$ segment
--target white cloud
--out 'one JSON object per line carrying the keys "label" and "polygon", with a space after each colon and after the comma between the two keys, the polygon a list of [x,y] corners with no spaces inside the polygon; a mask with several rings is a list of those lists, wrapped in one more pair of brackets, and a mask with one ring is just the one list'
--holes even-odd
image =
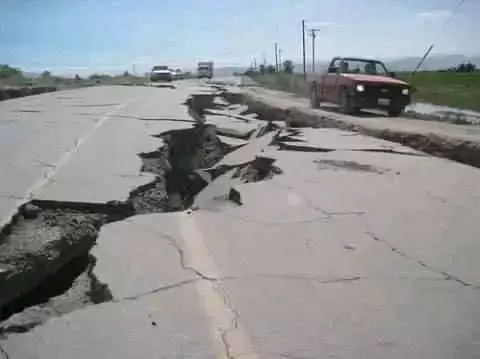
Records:
{"label": "white cloud", "polygon": [[447,18],[452,15],[452,11],[448,10],[431,10],[433,11],[429,11],[421,12],[416,14],[416,17],[423,20],[434,20],[443,19]]}

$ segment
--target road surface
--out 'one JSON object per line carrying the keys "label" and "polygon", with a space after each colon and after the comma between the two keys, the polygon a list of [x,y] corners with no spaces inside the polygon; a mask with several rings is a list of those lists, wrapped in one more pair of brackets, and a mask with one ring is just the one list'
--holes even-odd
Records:
{"label": "road surface", "polygon": [[[338,129],[277,129],[262,134],[262,121],[242,115],[243,107],[226,106],[205,118],[217,126],[226,143],[239,146],[202,175],[225,169],[197,195],[190,210],[139,215],[103,225],[92,253],[97,259],[93,274],[109,288],[113,299],[60,315],[22,333],[11,332],[0,338],[0,354],[9,359],[50,358],[379,358],[479,358],[480,354],[480,265],[478,258],[480,223],[479,169],[430,156],[401,145]],[[192,80],[179,82],[176,89],[141,87],[96,87],[37,96],[0,103],[2,219],[7,219],[18,204],[34,199],[74,202],[125,201],[131,190],[151,180],[153,174],[142,172],[138,153],[154,151],[164,142],[151,136],[172,129],[190,129],[194,123],[183,102],[192,94],[215,92]],[[265,177],[248,182],[236,170],[260,157],[269,160],[273,170]]]}

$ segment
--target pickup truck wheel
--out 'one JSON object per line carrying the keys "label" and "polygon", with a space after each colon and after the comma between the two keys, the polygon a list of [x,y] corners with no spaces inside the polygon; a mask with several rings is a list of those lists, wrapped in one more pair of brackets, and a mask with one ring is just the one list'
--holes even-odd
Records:
{"label": "pickup truck wheel", "polygon": [[339,103],[340,105],[340,111],[343,113],[348,114],[352,114],[360,111],[359,110],[358,108],[353,107],[352,102],[347,90],[345,89],[341,89],[340,94],[340,99]]}
{"label": "pickup truck wheel", "polygon": [[320,106],[320,100],[318,97],[318,93],[316,85],[311,87],[310,96],[310,104],[312,108],[319,108]]}

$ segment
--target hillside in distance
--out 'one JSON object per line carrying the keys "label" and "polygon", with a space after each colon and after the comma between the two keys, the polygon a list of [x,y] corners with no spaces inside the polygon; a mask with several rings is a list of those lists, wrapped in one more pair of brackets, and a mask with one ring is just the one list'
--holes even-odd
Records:
{"label": "hillside in distance", "polygon": [[215,67],[214,72],[215,70],[215,76],[220,77],[227,77],[232,76],[236,73],[243,73],[247,70],[247,66],[243,67],[239,66],[230,66],[226,67]]}
{"label": "hillside in distance", "polygon": [[[455,67],[460,64],[470,62],[480,68],[480,56],[474,56],[470,57],[462,55],[433,55],[435,56],[428,57],[422,65],[420,70],[434,70],[447,69],[451,67]],[[393,71],[410,71],[415,69],[415,68],[421,60],[421,57],[409,57],[405,58],[385,61],[386,65]]]}

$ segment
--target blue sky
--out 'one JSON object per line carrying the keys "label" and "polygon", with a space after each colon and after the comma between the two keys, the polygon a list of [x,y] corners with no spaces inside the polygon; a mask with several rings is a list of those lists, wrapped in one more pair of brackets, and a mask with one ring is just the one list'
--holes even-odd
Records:
{"label": "blue sky", "polygon": [[301,20],[306,19],[309,25],[321,28],[317,43],[318,57],[323,60],[336,55],[349,55],[387,58],[421,56],[430,43],[439,36],[434,53],[476,55],[480,54],[480,42],[473,38],[480,31],[480,0],[467,0],[455,16],[443,35],[438,35],[457,0],[244,0],[240,1],[214,0],[0,0],[0,63],[7,63],[32,71],[47,69],[62,73],[83,73],[95,71],[121,71],[132,68],[134,63],[138,72],[147,71],[154,63],[185,67],[193,66],[198,60],[211,59],[218,65],[248,65],[255,56],[260,63],[264,53],[269,63],[274,59],[273,42],[278,41],[284,57],[298,62],[301,58]]}

